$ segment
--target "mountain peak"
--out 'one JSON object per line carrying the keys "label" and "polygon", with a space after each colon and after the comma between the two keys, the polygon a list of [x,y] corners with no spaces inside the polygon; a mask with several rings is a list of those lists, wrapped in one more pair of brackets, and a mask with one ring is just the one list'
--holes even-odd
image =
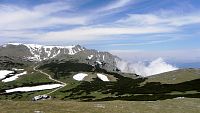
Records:
{"label": "mountain peak", "polygon": [[31,44],[17,43],[7,43],[2,46],[12,45],[19,46],[19,45],[23,45],[28,46],[34,48],[72,48],[77,46],[82,47],[79,45],[63,46],[53,45],[47,45],[35,44]]}
{"label": "mountain peak", "polygon": [[53,59],[60,61],[64,60],[68,61],[69,60],[74,60],[84,63],[92,65],[96,65],[96,64],[100,65],[104,65],[105,68],[111,70],[115,70],[116,68],[116,59],[120,59],[118,57],[111,54],[107,52],[102,52],[92,49],[87,49],[79,45],[65,46],[52,46],[48,45],[48,46],[36,44],[32,44],[14,43],[7,43],[0,47],[0,56],[17,57],[26,60],[36,62]]}
{"label": "mountain peak", "polygon": [[73,55],[79,52],[84,50],[84,48],[79,45],[65,46],[51,46],[49,45],[45,46],[47,45],[31,44],[15,43],[8,43],[3,45],[4,48],[9,47],[7,48],[17,49],[16,47],[12,47],[12,46],[16,46],[20,47],[21,45],[21,49],[19,50],[27,50],[29,51],[29,55],[25,55],[27,59],[28,58],[30,60],[36,61],[40,61],[56,57],[57,56],[63,54]]}

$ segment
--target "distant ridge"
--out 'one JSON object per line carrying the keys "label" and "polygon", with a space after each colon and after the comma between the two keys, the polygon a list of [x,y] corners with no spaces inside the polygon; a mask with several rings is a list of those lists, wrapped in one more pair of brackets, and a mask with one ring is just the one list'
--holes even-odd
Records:
{"label": "distant ridge", "polygon": [[48,46],[36,44],[32,44],[14,43],[8,43],[1,46],[0,47],[0,56],[16,57],[19,58],[24,59],[35,62],[39,62],[47,60],[52,60],[50,59],[59,60],[63,59],[66,60],[64,61],[75,60],[81,63],[87,63],[85,64],[95,65],[96,63],[102,66],[103,64],[105,68],[105,69],[112,70],[116,70],[116,65],[119,60],[122,60],[118,57],[113,55],[108,52],[102,52],[92,49],[86,49],[86,48],[79,45],[63,46],[52,46],[48,45]]}

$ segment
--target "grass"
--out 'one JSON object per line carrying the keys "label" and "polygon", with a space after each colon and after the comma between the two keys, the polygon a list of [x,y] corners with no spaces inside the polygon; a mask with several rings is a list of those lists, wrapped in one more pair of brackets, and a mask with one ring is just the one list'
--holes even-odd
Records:
{"label": "grass", "polygon": [[[103,69],[99,69],[93,70],[89,65],[85,64],[69,62],[58,63],[60,64],[54,63],[45,64],[39,68],[49,74],[54,78],[66,83],[68,85],[49,95],[55,100],[66,100],[89,101],[113,101],[117,100],[136,101],[152,101],[170,99],[178,97],[200,98],[200,81],[199,70],[195,69],[189,69],[179,70],[149,77],[150,78],[141,78],[139,77],[131,78],[130,75],[125,76],[121,76],[119,73],[109,72]],[[25,75],[16,80],[16,81],[4,84],[3,86],[0,84],[1,87],[9,89],[11,87],[27,86],[39,84],[45,84],[53,82],[47,78],[47,76],[37,72],[32,73],[34,74]],[[29,100],[36,95],[43,94],[46,92],[51,91],[49,90],[45,91],[34,92],[22,93],[14,93],[7,95],[1,95],[0,99],[25,100]],[[76,74],[81,72],[87,73],[90,77],[85,78],[86,81],[80,81],[82,82],[76,81],[71,77]],[[104,82],[97,78],[96,77],[96,73],[102,73],[109,76],[108,77],[113,80],[109,82]],[[33,71],[32,68],[27,68],[28,72],[30,73]]]}
{"label": "grass", "polygon": [[[116,73],[108,72],[103,72],[110,77],[112,77],[113,81],[108,82],[104,82],[97,78],[95,78],[97,72],[87,72],[91,78],[87,78],[86,77],[87,81],[82,81],[80,82],[73,79],[73,75],[79,72],[64,73],[60,74],[58,79],[68,84],[67,86],[49,95],[55,100],[66,100],[89,101],[112,101],[116,100],[137,101],[152,101],[170,99],[178,97],[200,98],[200,81],[199,76],[194,75],[198,72],[189,70],[190,71],[184,71],[186,73],[182,74],[182,78],[181,78],[177,71],[173,76],[174,77],[178,76],[182,80],[175,79],[173,84],[165,84],[164,80],[169,81],[165,78],[168,73],[158,76],[155,78],[138,78],[133,79],[128,77],[124,77]],[[32,100],[30,99],[34,96],[40,94],[39,92],[33,92],[30,94],[28,93],[14,93],[11,95],[5,95],[1,96],[1,99],[28,100]],[[26,78],[21,78],[14,83],[18,83],[22,79],[27,79],[34,80],[38,85],[38,82],[44,83],[46,79],[41,79],[39,76],[47,77],[36,73],[36,76],[40,78],[35,77],[31,78],[24,76]],[[163,76],[162,82],[154,82],[158,79],[158,80]],[[183,78],[189,76],[191,79],[187,80]],[[46,70],[44,70],[52,75],[54,74]],[[22,80],[25,82],[31,82],[28,80]],[[183,70],[180,70],[181,74]],[[94,79],[91,81],[92,77]],[[175,72],[168,72],[173,73]],[[117,81],[114,80],[118,79]]]}
{"label": "grass", "polygon": [[66,101],[52,101],[50,100],[33,102],[29,101],[0,101],[0,109],[1,113],[17,113],[15,112],[22,113],[33,113],[37,111],[40,111],[40,113],[197,113],[200,111],[200,107],[199,102],[200,104],[200,99],[185,98],[183,99],[171,99],[160,101],[117,101],[97,102],[86,102]]}
{"label": "grass", "polygon": [[[86,65],[80,65],[78,72],[70,71],[77,67],[75,66],[70,70],[59,70],[58,73],[53,72],[54,67],[53,66],[49,69],[43,69],[43,70],[59,80],[67,83],[67,86],[51,94],[52,98],[51,100],[41,101],[34,102],[30,101],[34,96],[44,94],[52,90],[39,91],[35,92],[20,93],[18,92],[4,95],[0,95],[0,109],[1,113],[33,113],[40,110],[40,113],[198,113],[200,109],[200,71],[195,69],[187,69],[175,71],[149,77],[150,78],[135,78],[133,79],[128,75],[125,77],[113,72],[108,72],[104,70],[93,71],[89,71],[83,72],[89,68],[88,67],[81,69]],[[29,74],[22,76],[13,82],[5,83],[0,83],[0,88],[8,88],[25,86],[29,86],[39,84],[50,83],[54,81],[49,80],[48,77],[37,72],[32,73],[33,70],[30,68],[26,68]],[[73,80],[72,76],[80,72],[88,73],[87,74],[92,77],[84,79],[87,80],[81,82]],[[112,81],[108,82],[104,82],[97,78],[96,77],[96,73],[98,73],[101,72],[108,76]],[[189,97],[182,99],[172,99],[177,97]],[[79,101],[91,101],[89,102],[77,102]],[[62,68],[63,64],[59,67]]]}
{"label": "grass", "polygon": [[[3,90],[10,89],[20,87],[37,86],[37,85],[50,84],[57,83],[51,80],[45,75],[42,74],[38,72],[36,72],[30,67],[27,68],[25,68],[25,72],[26,70],[28,73],[28,74],[20,76],[17,80],[5,83],[4,82],[0,82],[0,91],[3,92],[5,91]],[[0,95],[0,100],[30,100],[28,101],[32,100],[33,97],[37,95],[44,94],[49,92],[52,90],[47,90],[43,91],[31,92],[22,93],[18,93],[20,92],[6,94]],[[19,71],[21,72],[17,72],[20,73],[24,71]]]}
{"label": "grass", "polygon": [[200,77],[200,69],[181,69],[179,70],[173,71],[160,74],[151,76],[144,82],[142,83],[144,84],[148,82],[159,82],[163,84],[175,84],[187,81],[196,80],[194,79],[199,79]]}
{"label": "grass", "polygon": [[[184,71],[187,73],[181,75],[183,76],[182,77],[180,81],[179,78],[173,81],[177,81],[172,84],[167,84],[159,82],[149,82],[148,78],[144,78],[132,79],[127,77],[123,77],[119,75],[112,73],[109,72],[105,74],[110,74],[116,78],[118,78],[118,81],[104,82],[98,79],[95,79],[92,81],[74,82],[72,79],[71,82],[66,87],[53,94],[54,95],[56,99],[67,100],[72,99],[86,101],[105,101],[118,100],[139,101],[145,101],[162,100],[174,98],[184,96],[182,97],[196,98],[200,98],[200,87],[199,83],[200,81],[199,76],[196,75],[196,69],[195,71],[191,70],[188,71]],[[163,75],[163,82],[164,80],[168,81],[165,78],[165,74],[157,76],[159,80]],[[183,78],[188,76],[192,79],[183,79]],[[173,76],[175,77],[178,75],[174,74]],[[179,71],[182,73],[182,70]],[[153,79],[156,80],[156,78]],[[144,85],[139,85],[142,84]]]}
{"label": "grass", "polygon": [[29,86],[33,86],[45,84],[51,83],[55,83],[55,82],[51,80],[46,76],[41,74],[42,73],[37,72],[31,73],[31,71],[29,71],[28,74],[21,76],[17,79],[17,80],[5,83],[1,82],[0,83],[0,88],[1,90],[5,89],[9,89],[18,87]]}
{"label": "grass", "polygon": [[5,100],[20,101],[31,101],[34,96],[41,95],[49,92],[52,90],[46,90],[42,91],[33,92],[29,92],[19,93],[21,92],[12,93],[1,95],[0,96],[0,100]]}

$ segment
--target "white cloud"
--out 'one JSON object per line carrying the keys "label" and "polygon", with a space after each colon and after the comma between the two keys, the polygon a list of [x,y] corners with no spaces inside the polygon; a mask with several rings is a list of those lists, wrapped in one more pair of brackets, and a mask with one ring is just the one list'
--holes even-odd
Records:
{"label": "white cloud", "polygon": [[118,23],[129,24],[134,25],[132,24],[139,25],[151,25],[160,23],[162,20],[160,20],[160,18],[155,15],[151,14],[129,14],[128,17],[125,18],[117,21]]}
{"label": "white cloud", "polygon": [[125,6],[130,2],[132,1],[130,0],[114,0],[116,1],[112,3],[107,5],[108,6],[106,6],[102,8],[98,10],[100,11],[106,11],[115,9],[120,8]]}
{"label": "white cloud", "polygon": [[193,14],[183,15],[174,15],[170,16],[168,13],[168,15],[164,15],[164,16],[160,14],[161,15],[157,14],[129,14],[128,17],[117,21],[117,23],[132,25],[137,25],[141,26],[142,25],[146,26],[149,25],[154,25],[171,26],[176,26],[174,27],[188,25],[198,23],[200,23],[200,13],[196,12],[198,13]]}
{"label": "white cloud", "polygon": [[[162,38],[164,39],[149,40],[135,43],[120,43],[110,44],[110,46],[137,46],[146,45],[150,45],[155,44],[168,42],[180,39],[178,38],[169,38],[168,36],[166,40],[166,37]],[[155,36],[154,36],[155,38],[157,37]]]}
{"label": "white cloud", "polygon": [[35,33],[34,31],[24,30],[6,30],[4,31],[0,31],[0,37],[5,38],[27,38],[32,39],[30,38],[35,38],[39,37],[39,34],[41,33]]}
{"label": "white cloud", "polygon": [[33,10],[40,13],[44,13],[46,15],[53,13],[59,12],[60,11],[69,10],[73,7],[71,6],[65,2],[60,2],[62,1],[58,2],[54,2],[46,4],[42,4],[34,7]]}
{"label": "white cloud", "polygon": [[122,72],[135,73],[139,75],[144,76],[144,77],[158,74],[170,71],[176,70],[179,69],[171,65],[166,63],[162,58],[157,58],[159,59],[154,60],[148,64],[143,63],[145,62],[128,63],[124,61],[118,61],[117,64],[118,67]]}
{"label": "white cloud", "polygon": [[161,33],[166,33],[175,31],[176,29],[165,27],[160,27],[154,26],[156,27],[151,26],[147,27],[116,27],[107,26],[103,27],[86,27],[69,30],[64,31],[50,32],[47,33],[42,36],[41,37],[42,40],[54,40],[56,36],[56,40],[71,40],[73,37],[73,40],[90,40],[98,38],[102,38],[106,36],[121,35],[126,35],[143,34]]}
{"label": "white cloud", "polygon": [[[1,19],[0,24],[0,36],[8,38],[24,38],[24,37],[35,40],[40,41],[68,41],[91,40],[104,39],[107,37],[116,37],[122,35],[137,35],[152,34],[169,33],[173,33],[180,30],[177,26],[187,25],[200,22],[199,16],[194,14],[181,16],[172,16],[167,18],[160,14],[129,14],[125,19],[120,19],[116,22],[112,22],[108,23],[95,24],[95,19],[103,19],[97,15],[99,15],[112,11],[116,9],[120,9],[126,6],[137,2],[133,0],[117,0],[104,7],[99,9],[100,13],[96,13],[96,11],[90,11],[89,10],[90,14],[77,12],[73,9],[79,9],[73,7],[67,2],[54,2],[46,4],[38,5],[31,8],[26,8],[10,5],[0,5],[0,15]],[[153,40],[155,41],[145,43],[147,42],[140,43],[134,45],[140,45],[160,43],[167,41]],[[64,14],[60,15],[58,14],[62,11],[66,11]],[[71,11],[70,14],[66,13],[67,11]],[[50,31],[44,28],[50,29],[54,29]],[[129,43],[124,45],[133,45]],[[60,27],[59,26],[63,29],[55,29]],[[71,25],[75,25],[72,28]]]}
{"label": "white cloud", "polygon": [[[195,14],[181,15],[175,15],[167,17],[160,14],[130,14],[127,18],[123,19],[119,19],[118,21],[108,24],[94,25],[93,26],[89,25],[86,27],[80,27],[73,29],[60,31],[56,31],[45,33],[41,36],[40,34],[41,40],[54,40],[56,36],[56,40],[95,40],[100,38],[111,37],[122,35],[137,35],[152,34],[169,33],[173,33],[179,31],[181,31],[181,26],[186,25],[188,25],[196,23],[200,23],[200,14],[194,15]],[[161,43],[174,40],[175,38],[163,40],[156,40],[149,42],[145,42],[134,45],[141,45],[152,44]],[[123,6],[126,4],[116,5],[117,6]],[[131,2],[127,0],[126,3]],[[125,44],[128,45],[133,45],[131,44]],[[115,5],[112,4],[114,8]]]}
{"label": "white cloud", "polygon": [[54,2],[52,3],[39,5],[29,9],[24,8],[11,5],[0,5],[0,15],[1,19],[0,24],[0,31],[5,30],[22,30],[33,29],[40,28],[38,29],[44,28],[48,28],[54,26],[54,27],[60,25],[82,25],[86,24],[88,20],[87,19],[85,16],[72,16],[68,17],[64,16],[55,16],[55,14],[53,14],[61,11],[70,10],[71,7],[67,4],[62,2]]}

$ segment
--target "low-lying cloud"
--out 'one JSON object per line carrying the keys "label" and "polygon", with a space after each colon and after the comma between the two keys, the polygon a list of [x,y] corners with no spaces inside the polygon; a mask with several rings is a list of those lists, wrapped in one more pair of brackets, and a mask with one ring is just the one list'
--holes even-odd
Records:
{"label": "low-lying cloud", "polygon": [[127,61],[118,61],[117,63],[117,67],[123,72],[131,73],[135,73],[139,75],[144,76],[144,77],[158,74],[170,71],[177,70],[178,68],[171,65],[165,62],[162,58],[157,58],[159,59],[156,59],[147,64],[148,63],[143,62],[131,63],[125,62]]}

